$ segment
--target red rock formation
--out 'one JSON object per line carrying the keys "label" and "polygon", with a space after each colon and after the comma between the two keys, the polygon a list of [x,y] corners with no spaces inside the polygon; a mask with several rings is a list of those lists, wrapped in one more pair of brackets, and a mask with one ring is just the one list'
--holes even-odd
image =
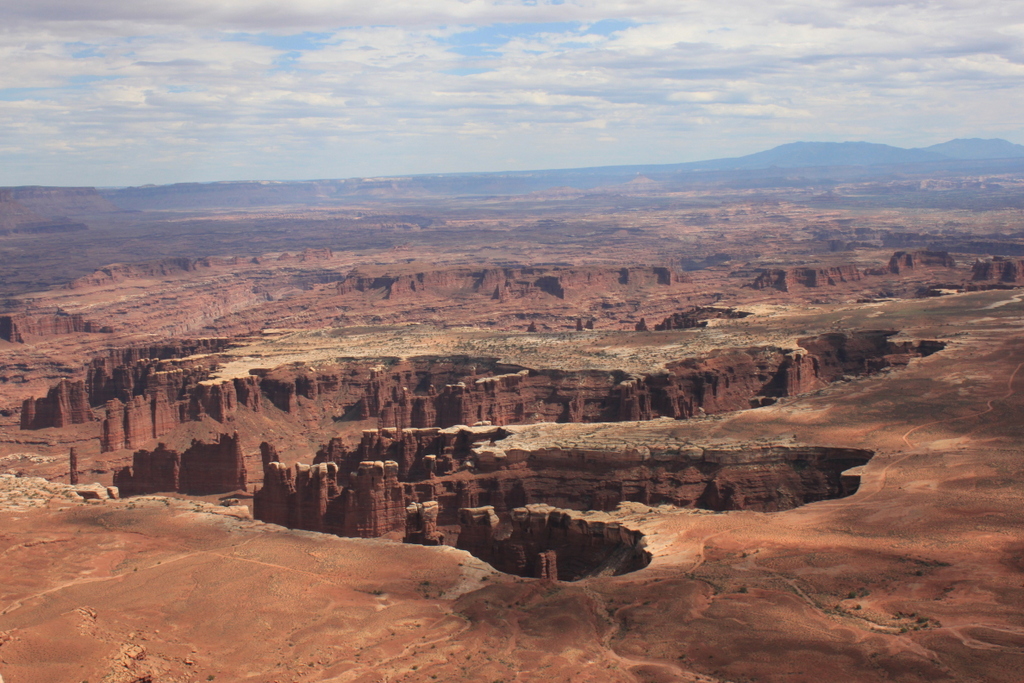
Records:
{"label": "red rock formation", "polygon": [[51,388],[45,398],[27,399],[23,402],[20,429],[38,429],[50,427],[61,427],[89,422],[94,420],[84,382],[63,379]]}
{"label": "red rock formation", "polygon": [[272,462],[280,462],[280,459],[276,449],[273,445],[267,442],[261,442],[260,447],[262,465],[264,470],[266,470]]}
{"label": "red rock formation", "polygon": [[991,261],[978,261],[973,265],[971,281],[994,281],[1008,283],[1024,282],[1024,259],[1009,259],[995,256]]}
{"label": "red rock formation", "polygon": [[69,483],[72,485],[77,485],[79,481],[78,456],[76,447],[71,447],[69,454]]}
{"label": "red rock formation", "polygon": [[180,379],[181,372],[157,372],[150,377],[149,392],[146,396],[136,396],[124,403],[116,399],[107,402],[101,437],[101,453],[126,448],[139,448],[151,439],[163,436],[183,422],[200,420],[208,416],[222,423],[228,422],[240,404],[245,405],[255,412],[259,412],[261,403],[256,377],[248,377],[201,383],[195,386],[192,393],[180,401],[168,399],[168,394],[177,395],[180,390],[174,390],[181,383],[172,380],[165,385],[158,381],[162,378]]}
{"label": "red rock formation", "polygon": [[[433,476],[426,463],[434,456],[423,456],[422,476],[412,476],[406,484],[399,480],[397,462],[365,461],[346,479],[332,462],[296,467],[294,475],[278,462],[267,465],[264,485],[256,494],[255,517],[269,522],[351,536],[381,535],[404,527],[408,539],[429,538],[438,526],[459,524],[459,509],[489,506],[502,515],[531,503],[547,503],[566,508],[610,510],[625,501],[718,509],[784,510],[818,500],[848,495],[856,490],[857,480],[842,473],[869,460],[871,451],[819,447],[753,444],[726,447],[694,446],[682,450],[658,451],[645,447],[611,450],[597,448],[551,447],[502,450],[501,441],[487,446],[473,440],[473,428],[454,428],[436,433],[449,456],[462,464],[460,470]],[[532,562],[548,548],[536,548],[522,555],[523,562]],[[482,517],[469,525],[469,539],[458,543],[473,543],[474,525],[487,521]],[[571,574],[574,569],[559,556],[558,565]],[[304,485],[309,492],[297,495]]]}
{"label": "red rock formation", "polygon": [[956,261],[945,251],[935,251],[920,250],[912,252],[900,251],[895,252],[889,262],[887,269],[889,273],[898,274],[903,271],[923,267],[935,267],[956,268]]}
{"label": "red rock formation", "polygon": [[688,329],[708,326],[707,321],[713,319],[735,319],[748,317],[750,313],[728,308],[702,307],[692,307],[668,316],[660,323],[655,325],[655,331],[662,331],[678,329]]}
{"label": "red rock formation", "polygon": [[546,580],[558,580],[557,557],[557,552],[554,550],[541,551],[537,556],[535,576],[539,579]]}
{"label": "red rock formation", "polygon": [[289,510],[291,526],[312,531],[324,531],[333,530],[336,526],[328,517],[328,504],[338,498],[340,490],[337,480],[338,470],[334,463],[323,463],[312,466],[297,464],[295,468],[294,485],[294,499]]}
{"label": "red rock formation", "polygon": [[85,320],[81,314],[72,314],[58,313],[51,315],[29,316],[8,315],[0,316],[0,339],[18,343],[23,343],[34,338],[43,338],[51,336],[78,333],[108,333],[113,332],[113,328],[90,321]]}
{"label": "red rock formation", "polygon": [[[771,347],[719,350],[703,358],[687,359],[669,364],[663,373],[633,377],[621,372],[534,370],[500,364],[488,359],[447,359],[423,357],[377,365],[355,363],[310,374],[302,367],[270,371],[260,384],[272,402],[293,412],[302,410],[304,397],[336,415],[353,414],[362,419],[377,417],[382,427],[425,428],[489,422],[496,425],[538,422],[581,422],[652,419],[658,417],[688,418],[698,414],[743,409],[757,396],[787,396],[817,388],[845,374],[856,375],[906,363],[912,355],[927,355],[928,347],[888,347],[887,336],[895,333],[868,332],[836,337],[832,335],[808,339],[807,353]],[[830,365],[814,362],[818,352],[834,356],[848,355],[856,361],[843,364],[842,372],[819,376],[817,368]],[[395,454],[405,476],[408,465],[407,456]]]}
{"label": "red rock formation", "polygon": [[340,466],[342,481],[347,482],[348,473],[356,471],[360,463],[368,461],[387,460],[396,462],[399,468],[399,477],[406,479],[410,477],[419,478],[429,475],[424,460],[427,456],[434,455],[430,471],[435,474],[447,474],[452,466],[451,459],[442,457],[445,447],[457,443],[463,444],[456,435],[442,435],[440,428],[409,428],[403,429],[386,428],[377,430],[364,430],[360,443],[353,449],[348,448],[341,439],[334,438],[317,452],[314,462],[335,462]]}
{"label": "red rock formation", "polygon": [[239,435],[236,431],[233,435],[221,434],[217,442],[211,443],[193,440],[191,446],[181,455],[181,465],[179,491],[192,495],[207,495],[247,489],[247,475],[244,456],[241,448]]}
{"label": "red rock formation", "polygon": [[262,487],[255,492],[253,499],[253,513],[255,518],[265,522],[293,528],[303,528],[296,523],[297,506],[295,501],[296,485],[293,471],[280,462],[273,461],[265,464],[263,483]]}
{"label": "red rock formation", "polygon": [[511,534],[499,534],[499,519],[491,506],[460,510],[460,532],[458,546],[506,573],[550,579],[574,580],[597,575],[615,575],[635,571],[649,564],[651,556],[645,549],[646,542],[642,533],[627,528],[618,523],[584,519],[577,514],[545,505],[532,505],[511,511]]}
{"label": "red rock formation", "polygon": [[[217,359],[203,356],[216,353],[226,348],[227,340],[217,338],[186,341],[176,344],[142,347],[129,347],[112,349],[101,356],[88,361],[85,367],[86,379],[91,405],[101,406],[111,399],[117,398],[123,402],[157,388],[167,392],[169,400],[178,400],[195,384],[208,378],[210,369]],[[179,374],[161,376],[165,372],[175,372]]]}
{"label": "red rock formation", "polygon": [[635,331],[640,332],[645,332],[649,331],[648,328],[647,323],[645,318],[641,318],[641,319],[635,326]]}
{"label": "red rock formation", "polygon": [[133,465],[115,473],[114,482],[125,496],[174,491],[191,495],[210,495],[246,489],[246,470],[238,433],[232,435],[221,434],[216,442],[210,443],[194,440],[188,449],[180,454],[161,443],[153,451],[139,450],[133,454]]}
{"label": "red rock formation", "polygon": [[407,500],[404,487],[398,480],[398,464],[392,461],[361,462],[356,471],[349,476],[350,486],[342,491],[342,504],[341,535],[355,537],[376,537],[405,528]]}
{"label": "red rock formation", "polygon": [[790,288],[796,286],[810,288],[835,285],[842,282],[860,281],[864,274],[854,265],[843,265],[834,267],[821,268],[763,269],[759,275],[748,286],[757,290],[772,288],[782,291],[790,291]]}
{"label": "red rock formation", "polygon": [[[154,414],[158,394],[154,394],[149,397],[137,396],[124,403],[114,398],[106,404],[106,415],[101,426],[101,452],[108,452],[128,448],[137,448],[156,437]],[[164,411],[161,411],[162,421],[164,417]]]}
{"label": "red rock formation", "polygon": [[427,501],[423,503],[410,503],[406,509],[406,530],[403,542],[431,546],[444,545],[444,534],[437,530],[438,506],[437,501]]}
{"label": "red rock formation", "polygon": [[90,275],[79,278],[64,286],[65,289],[75,289],[87,287],[106,286],[133,279],[146,279],[164,277],[192,272],[201,267],[209,267],[200,261],[187,258],[166,258],[164,259],[128,264],[111,264],[99,269]]}
{"label": "red rock formation", "polygon": [[444,296],[456,291],[475,293],[493,300],[504,300],[546,296],[562,299],[575,297],[587,291],[671,286],[690,281],[682,271],[666,267],[642,267],[620,268],[590,267],[560,268],[523,267],[519,268],[491,268],[477,271],[466,269],[453,269],[424,272],[406,275],[386,275],[371,277],[354,271],[336,285],[338,294],[346,295],[358,292],[378,291],[386,299],[394,300],[429,295]]}
{"label": "red rock formation", "polygon": [[134,453],[132,466],[123,468],[114,474],[114,485],[118,487],[122,496],[142,495],[163,492],[178,492],[180,487],[181,454],[174,450],[168,448],[161,442],[153,451],[139,450]]}

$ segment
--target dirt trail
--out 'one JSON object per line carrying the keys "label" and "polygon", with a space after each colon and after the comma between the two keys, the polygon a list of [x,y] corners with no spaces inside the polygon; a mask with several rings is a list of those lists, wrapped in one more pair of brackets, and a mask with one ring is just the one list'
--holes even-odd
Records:
{"label": "dirt trail", "polygon": [[[1007,393],[990,399],[986,403],[986,409],[976,413],[938,420],[918,425],[906,431],[901,438],[908,448],[917,450],[917,444],[910,440],[910,436],[920,430],[937,425],[975,418],[979,418],[995,410],[993,403],[1000,401],[1004,401],[1017,393],[1013,386],[1015,380],[1024,363],[1017,364],[1007,381]],[[880,472],[876,480],[877,484],[871,492],[861,498],[856,502],[863,503],[884,489],[886,485],[889,471],[905,460],[916,455],[920,455],[919,451],[913,450],[886,464]]]}

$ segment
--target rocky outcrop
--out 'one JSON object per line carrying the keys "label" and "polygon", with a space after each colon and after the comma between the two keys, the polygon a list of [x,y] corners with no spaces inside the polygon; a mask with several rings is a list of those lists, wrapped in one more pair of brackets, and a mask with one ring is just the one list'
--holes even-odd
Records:
{"label": "rocky outcrop", "polygon": [[[702,307],[693,307],[676,313],[665,318],[662,322],[655,325],[655,331],[661,331],[707,327],[709,319],[738,319],[748,317],[750,313],[728,308]],[[640,330],[640,325],[636,326],[638,331],[646,331],[646,321],[642,319],[644,329]]]}
{"label": "rocky outcrop", "polygon": [[79,482],[79,468],[77,448],[75,447],[71,447],[69,453],[69,483],[76,486]]}
{"label": "rocky outcrop", "polygon": [[[434,474],[426,464],[434,455],[426,455],[400,479],[398,462],[364,461],[350,475],[339,474],[343,466],[329,460],[312,466],[297,465],[293,472],[279,463],[270,463],[264,475],[264,486],[256,494],[255,517],[287,526],[351,536],[374,536],[405,529],[407,539],[433,538],[443,528],[448,540],[468,532],[458,530],[460,509],[490,506],[496,514],[505,515],[528,504],[545,503],[576,510],[611,510],[625,501],[724,510],[780,511],[823,499],[842,497],[856,491],[858,481],[843,473],[870,460],[874,453],[865,450],[764,443],[721,445],[685,444],[657,449],[649,447],[553,446],[503,446],[502,438],[486,444],[468,437],[475,428],[461,427],[437,431],[434,447],[445,447],[454,464],[449,474]],[[571,573],[571,562],[562,568]]]}
{"label": "rocky outcrop", "polygon": [[323,462],[312,466],[300,464],[291,469],[278,462],[270,462],[264,472],[264,484],[254,495],[254,516],[263,521],[293,528],[333,533],[353,537],[374,537],[405,529],[409,497],[405,488],[398,480],[398,465],[391,461],[361,462],[356,471],[349,475],[350,487],[341,487],[338,481],[338,465],[333,462]]}
{"label": "rocky outcrop", "polygon": [[46,398],[27,399],[23,402],[21,415],[20,428],[26,430],[53,427],[62,427],[89,422],[94,420],[84,382],[63,379],[48,391]]}
{"label": "rocky outcrop", "polygon": [[499,519],[492,507],[460,509],[460,533],[458,547],[487,562],[500,571],[521,576],[571,581],[594,576],[623,574],[643,568],[650,563],[651,555],[645,549],[646,541],[642,533],[627,528],[618,522],[587,519],[577,513],[540,504],[513,509],[510,514],[511,532],[501,530]]}
{"label": "rocky outcrop", "polygon": [[182,493],[194,495],[206,495],[246,489],[247,477],[244,455],[241,448],[239,435],[236,431],[233,435],[221,434],[217,442],[211,443],[193,440],[191,445],[182,455],[179,488]]}
{"label": "rocky outcrop", "polygon": [[124,495],[137,495],[172,491],[192,495],[211,495],[246,489],[247,473],[238,433],[232,435],[221,434],[216,442],[210,443],[194,440],[188,449],[180,454],[161,443],[152,451],[140,450],[133,453],[133,464],[115,473],[114,481]]}
{"label": "rocky outcrop", "polygon": [[474,294],[498,301],[536,297],[573,298],[589,291],[608,291],[655,287],[667,287],[690,281],[681,270],[667,267],[638,267],[619,268],[594,267],[552,268],[539,267],[491,268],[480,270],[452,269],[397,275],[368,276],[354,271],[336,285],[337,293],[343,295],[357,293],[374,292],[388,300],[403,299],[427,295],[447,296],[455,292]]}
{"label": "rocky outcrop", "polygon": [[[502,364],[487,358],[441,358],[427,357],[351,363],[314,372],[295,365],[265,373],[260,386],[273,404],[287,412],[298,412],[318,406],[335,415],[350,415],[359,419],[378,418],[380,426],[400,429],[441,427],[488,422],[497,425],[543,422],[584,422],[648,420],[659,417],[683,418],[750,407],[752,398],[789,396],[818,388],[845,375],[857,375],[906,364],[912,356],[933,352],[931,345],[888,344],[893,331],[871,331],[839,335],[825,335],[800,340],[802,348],[759,347],[718,350],[705,357],[686,359],[667,365],[665,372],[639,376],[621,372],[537,370]],[[409,455],[395,454],[405,477]],[[843,357],[842,368],[833,372],[834,359]],[[817,354],[826,354],[825,363],[815,359]]]}
{"label": "rocky outcrop", "polygon": [[[147,396],[136,396],[124,403],[117,399],[106,402],[106,413],[101,430],[101,453],[127,448],[138,448],[150,440],[167,434],[179,424],[209,417],[221,423],[229,422],[239,405],[244,405],[254,412],[260,412],[261,401],[256,377],[249,377],[200,383],[194,387],[193,392],[179,401],[167,398],[184,392],[173,387],[182,385],[177,381],[150,386]],[[180,380],[182,374],[178,371],[156,373],[155,378],[168,377]]]}
{"label": "rocky outcrop", "polygon": [[824,268],[811,268],[801,267],[785,269],[762,269],[759,275],[748,286],[756,290],[773,289],[788,292],[794,287],[813,288],[836,285],[842,283],[858,281],[863,278],[863,273],[855,265],[844,265]]}
{"label": "rocky outcrop", "polygon": [[[123,402],[154,389],[166,391],[169,399],[176,400],[197,383],[208,378],[210,369],[217,359],[208,357],[225,349],[228,341],[220,338],[185,341],[175,344],[111,349],[102,355],[87,362],[85,366],[85,374],[91,405],[98,407],[115,398]],[[178,372],[172,375],[159,375],[165,372]]]}
{"label": "rocky outcrop", "polygon": [[983,281],[993,281],[1005,283],[1013,283],[1024,282],[1024,259],[1011,259],[999,257],[995,257],[990,260],[979,260],[973,265],[972,270],[971,280],[976,282]]}
{"label": "rocky outcrop", "polygon": [[51,315],[31,316],[5,315],[0,317],[0,339],[17,343],[24,343],[33,339],[65,334],[82,333],[108,333],[113,332],[113,328],[90,321],[85,320],[81,314],[65,314],[59,313]]}
{"label": "rocky outcrop", "polygon": [[108,286],[132,279],[147,279],[172,276],[193,272],[205,265],[195,259],[185,258],[167,258],[158,260],[128,264],[111,264],[99,269],[90,275],[79,278],[64,286],[65,289],[76,289],[90,287]]}
{"label": "rocky outcrop", "polygon": [[895,252],[889,262],[887,269],[889,273],[898,274],[904,271],[925,267],[956,268],[956,261],[947,251],[934,251],[920,250],[910,252],[902,251]]}
{"label": "rocky outcrop", "polygon": [[340,535],[352,537],[378,537],[390,532],[404,530],[406,521],[406,508],[409,502],[404,487],[398,478],[398,464],[392,461],[361,462],[359,468],[349,476],[350,486],[344,489],[341,497],[342,501]]}
{"label": "rocky outcrop", "polygon": [[114,482],[123,496],[145,495],[161,492],[178,492],[180,487],[181,454],[174,450],[168,448],[161,442],[153,451],[139,450],[134,453],[132,466],[123,468],[114,474]]}
{"label": "rocky outcrop", "polygon": [[444,545],[444,534],[438,531],[437,527],[438,511],[438,505],[436,501],[428,501],[421,503],[410,503],[406,509],[406,530],[403,542],[429,546]]}

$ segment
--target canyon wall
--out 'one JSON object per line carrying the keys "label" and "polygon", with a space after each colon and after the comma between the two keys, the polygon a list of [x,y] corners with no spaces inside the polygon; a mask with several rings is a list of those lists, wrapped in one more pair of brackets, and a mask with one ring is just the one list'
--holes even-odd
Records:
{"label": "canyon wall", "polygon": [[403,428],[443,427],[487,421],[498,425],[540,422],[583,422],[651,420],[658,417],[687,418],[695,415],[748,408],[756,397],[787,397],[819,388],[846,375],[860,375],[906,364],[913,357],[929,354],[942,347],[941,343],[888,341],[893,331],[871,331],[846,334],[828,334],[799,340],[801,348],[791,350],[769,347],[718,350],[702,358],[686,359],[668,364],[664,373],[639,376],[619,372],[536,370],[500,364],[488,359],[447,359],[423,357],[369,366],[355,363],[313,374],[302,368],[284,368],[267,373],[260,385],[270,401],[286,412],[302,410],[301,398],[330,402],[336,414],[353,414],[362,419],[377,417],[381,426]]}
{"label": "canyon wall", "polygon": [[160,443],[153,451],[140,450],[133,453],[133,464],[118,471],[114,476],[114,485],[118,487],[122,496],[139,495],[162,492],[176,492],[192,495],[210,495],[245,490],[247,485],[247,473],[238,432],[231,435],[221,434],[216,442],[211,443],[195,440],[182,454]]}
{"label": "canyon wall", "polygon": [[20,427],[25,430],[52,427],[62,427],[89,422],[95,419],[90,407],[85,382],[62,379],[49,390],[46,397],[36,399],[28,398],[23,402],[20,420]]}
{"label": "canyon wall", "polygon": [[0,316],[0,339],[17,343],[24,343],[33,339],[58,335],[78,333],[108,333],[113,332],[113,328],[90,321],[85,320],[81,314],[53,314],[34,316],[8,315]]}
{"label": "canyon wall", "polygon": [[[485,422],[497,425],[543,422],[597,422],[649,420],[664,416],[677,419],[742,409],[817,389],[845,376],[857,376],[907,364],[912,357],[928,355],[943,347],[939,342],[891,342],[892,330],[808,336],[793,350],[770,347],[717,350],[708,355],[667,364],[664,372],[635,376],[620,371],[532,369],[498,363],[494,359],[462,357],[416,357],[408,359],[355,360],[313,370],[303,365],[289,365],[234,379],[209,379],[219,358],[203,351],[218,349],[216,341],[175,349],[175,353],[200,352],[183,358],[163,360],[146,356],[171,354],[168,348],[121,351],[89,362],[84,382],[66,382],[53,388],[47,398],[25,401],[21,424],[26,430],[93,420],[89,406],[104,406],[100,443],[103,451],[140,447],[182,423],[210,418],[225,424],[240,407],[261,413],[265,400],[283,412],[311,419],[376,419],[381,427],[430,429]],[[423,444],[398,445],[384,458],[396,461],[403,477],[409,474],[414,453],[422,453]],[[341,445],[327,446],[336,452],[321,459],[354,465],[381,457],[340,452]],[[434,465],[441,473],[447,465],[441,450]]]}
{"label": "canyon wall", "polygon": [[[729,308],[701,307],[692,307],[685,310],[677,312],[665,318],[661,323],[655,324],[654,331],[660,331],[706,327],[710,319],[736,319],[748,317],[750,313],[739,311]],[[637,331],[646,331],[646,322],[643,318],[637,327]]]}
{"label": "canyon wall", "polygon": [[451,269],[399,275],[367,276],[354,271],[336,285],[337,293],[342,295],[357,292],[376,292],[385,299],[401,299],[426,294],[448,296],[455,292],[473,293],[494,300],[518,299],[539,296],[548,296],[561,299],[572,298],[593,290],[608,291],[654,287],[666,287],[690,281],[681,270],[658,266],[638,266],[618,268],[598,267],[532,267],[472,269]]}
{"label": "canyon wall", "polygon": [[757,290],[773,288],[787,293],[794,287],[813,288],[827,286],[833,286],[839,283],[852,282],[861,280],[864,275],[860,269],[853,265],[843,265],[824,268],[817,268],[799,267],[784,269],[762,269],[760,273],[748,286]]}
{"label": "canyon wall", "polygon": [[487,562],[500,571],[521,576],[568,581],[603,575],[617,575],[641,569],[650,563],[651,555],[645,550],[646,542],[642,533],[627,528],[616,522],[587,519],[576,512],[558,509],[544,504],[533,504],[512,510],[510,516],[511,531],[503,529],[493,507],[463,508],[460,512],[460,529],[458,547]]}
{"label": "canyon wall", "polygon": [[1024,259],[1013,259],[996,257],[991,260],[978,261],[972,266],[971,281],[993,281],[1005,283],[1015,283],[1024,282]]}
{"label": "canyon wall", "polygon": [[902,251],[895,252],[891,258],[887,269],[888,273],[898,274],[906,270],[911,270],[924,267],[956,268],[956,261],[947,251],[935,251],[919,250],[910,252]]}
{"label": "canyon wall", "polygon": [[[865,450],[763,443],[716,446],[689,445],[683,448],[569,448],[546,446],[502,448],[503,430],[495,426],[457,427],[440,430],[381,430],[381,434],[364,434],[361,453],[383,455],[398,443],[423,445],[402,477],[397,461],[362,461],[349,474],[342,474],[352,460],[324,461],[312,466],[297,464],[292,470],[277,462],[266,464],[263,487],[256,492],[254,514],[258,519],[291,527],[351,536],[368,537],[405,529],[408,537],[438,542],[439,527],[444,527],[449,543],[459,537],[460,509],[489,507],[500,516],[529,504],[544,503],[575,510],[611,510],[624,501],[724,510],[780,511],[819,500],[848,496],[857,490],[857,479],[843,473],[870,460],[874,453]],[[449,473],[438,473],[435,467],[439,450],[444,449],[451,464]]]}

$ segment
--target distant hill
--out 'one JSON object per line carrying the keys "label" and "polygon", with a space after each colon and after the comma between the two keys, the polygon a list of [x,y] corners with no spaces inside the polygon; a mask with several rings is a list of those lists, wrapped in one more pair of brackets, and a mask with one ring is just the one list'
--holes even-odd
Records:
{"label": "distant hill", "polygon": [[939,152],[915,149],[905,149],[883,144],[863,142],[795,142],[781,145],[772,149],[736,158],[713,160],[682,165],[697,169],[734,170],[777,167],[784,168],[827,166],[851,166],[917,163],[942,160],[950,157]]}
{"label": "distant hill", "polygon": [[972,138],[970,139],[956,139],[924,148],[920,151],[935,152],[956,159],[974,160],[987,159],[1024,158],[1024,146],[1012,143],[1002,139],[986,139]]}
{"label": "distant hill", "polygon": [[91,214],[114,210],[173,210],[216,207],[237,208],[260,206],[489,195],[504,196],[556,192],[559,196],[597,189],[628,194],[668,188],[703,187],[728,187],[744,189],[805,186],[819,182],[862,182],[872,177],[921,176],[950,173],[991,174],[1024,172],[1024,147],[1002,139],[956,139],[923,148],[908,149],[870,142],[792,142],[746,156],[685,163],[630,165],[496,172],[427,174],[413,176],[292,181],[235,181],[101,189],[71,188],[55,192],[46,188],[12,188],[9,192],[17,206],[0,207],[0,222],[15,223],[33,218],[15,216],[16,209],[45,216]]}

